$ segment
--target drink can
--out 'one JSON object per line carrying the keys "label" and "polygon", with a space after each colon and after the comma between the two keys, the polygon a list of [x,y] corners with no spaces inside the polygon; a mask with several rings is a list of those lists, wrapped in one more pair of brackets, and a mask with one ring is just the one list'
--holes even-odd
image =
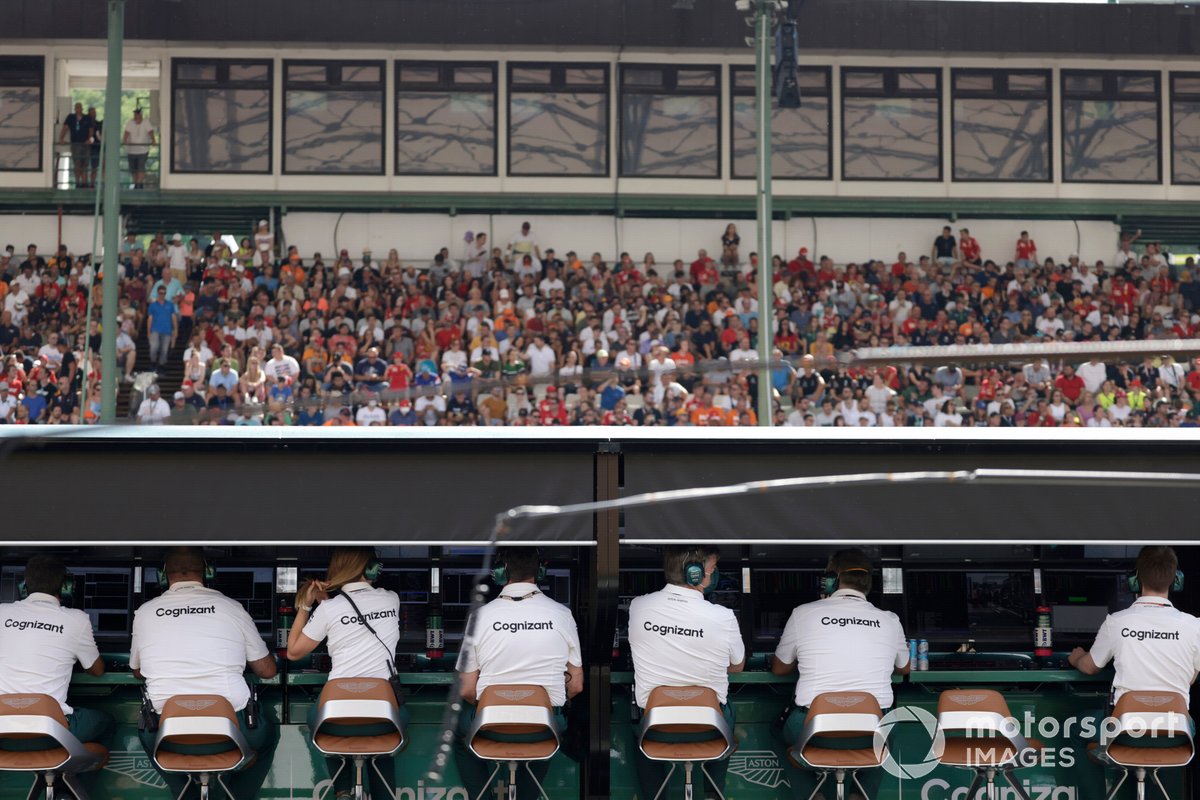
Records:
{"label": "drink can", "polygon": [[918,641],[918,671],[928,671],[929,667],[929,645],[928,640],[922,639]]}

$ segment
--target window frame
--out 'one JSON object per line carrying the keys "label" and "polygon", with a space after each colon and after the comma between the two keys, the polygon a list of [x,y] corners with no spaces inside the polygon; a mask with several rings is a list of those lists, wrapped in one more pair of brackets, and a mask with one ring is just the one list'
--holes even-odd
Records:
{"label": "window frame", "polygon": [[0,64],[8,63],[19,69],[23,66],[35,69],[37,73],[37,79],[31,78],[26,81],[18,80],[7,82],[7,86],[37,88],[39,93],[37,146],[36,147],[37,158],[35,166],[24,168],[0,168],[0,174],[9,173],[39,173],[45,169],[45,151],[47,142],[45,113],[46,109],[46,57],[42,55],[0,55]]}
{"label": "window frame", "polygon": [[[801,97],[812,96],[824,98],[827,103],[826,115],[828,127],[826,154],[827,158],[827,169],[824,177],[800,177],[772,175],[772,181],[830,181],[834,179],[833,126],[834,117],[833,98],[833,66],[800,65],[797,72],[815,72],[823,73],[825,77],[825,88],[823,93],[815,93],[811,90],[801,89]],[[728,127],[730,180],[756,180],[755,174],[747,176],[738,173],[735,166],[736,162],[734,150],[734,117],[733,100],[737,97],[756,97],[756,90],[752,87],[748,88],[738,87],[736,78],[738,74],[755,74],[756,70],[755,65],[733,64],[729,68],[730,108]]]}
{"label": "window frame", "polygon": [[[951,68],[950,73],[950,181],[954,183],[1009,184],[1044,184],[1053,183],[1055,170],[1054,153],[1055,128],[1054,123],[1054,90],[1052,70],[1032,68]],[[990,178],[957,178],[956,173],[956,126],[955,101],[960,99],[1041,100],[1046,101],[1047,123],[1047,178],[1035,180],[1021,180]],[[1008,78],[1013,75],[1022,75],[1044,77],[1046,89],[1043,93],[1008,88]],[[956,78],[960,76],[975,76],[990,75],[994,78],[992,91],[956,90]]]}
{"label": "window frame", "polygon": [[[170,170],[171,174],[207,175],[273,175],[274,156],[273,139],[275,118],[274,113],[274,59],[261,59],[185,57],[172,57],[170,61],[171,79],[170,89],[171,95]],[[178,169],[176,162],[175,132],[178,130],[176,92],[180,89],[266,89],[268,98],[267,167],[262,170],[204,170]],[[261,66],[265,65],[268,71],[265,81],[239,81],[232,84],[229,80],[229,67],[235,64]],[[215,83],[179,77],[179,66],[196,65],[216,65],[217,77]]]}
{"label": "window frame", "polygon": [[[621,62],[617,77],[617,135],[618,165],[617,178],[660,180],[723,180],[721,153],[724,147],[721,116],[722,76],[723,69],[720,65],[693,63],[676,64],[657,62]],[[624,98],[627,93],[637,95],[699,96],[714,97],[717,101],[717,109],[715,155],[715,170],[712,174],[700,175],[646,175],[626,172],[624,153]],[[634,86],[628,87],[624,84],[626,72],[640,69],[657,69],[662,71],[663,81],[658,87]],[[678,75],[679,71],[702,71],[714,74],[715,84],[711,87],[678,87]]]}
{"label": "window frame", "polygon": [[[505,174],[510,177],[529,178],[608,178],[612,176],[611,152],[612,104],[611,100],[612,72],[607,62],[508,61],[506,67],[507,96],[506,100],[507,144],[505,158]],[[524,172],[515,175],[512,170],[513,140],[512,103],[514,95],[525,94],[544,94],[549,92],[591,94],[601,95],[604,99],[604,112],[603,131],[604,135],[603,158],[604,167],[602,173],[576,173],[562,172],[546,173]],[[551,70],[550,82],[543,84],[525,84],[517,88],[512,80],[515,69],[547,69]],[[596,85],[569,84],[566,80],[566,72],[570,69],[600,69],[603,74],[603,83]]]}
{"label": "window frame", "polygon": [[[944,68],[940,67],[874,67],[850,66],[840,68],[839,86],[841,91],[839,105],[841,132],[840,180],[856,182],[895,182],[938,183],[945,182],[945,145],[943,81]],[[905,98],[936,99],[938,104],[937,117],[938,146],[937,177],[923,178],[899,177],[851,177],[846,174],[847,137],[846,114],[846,100],[848,98],[877,98],[882,99]],[[932,74],[935,78],[935,87],[930,90],[900,89],[898,85],[900,73]],[[884,86],[879,90],[854,88],[847,88],[848,77],[861,73],[882,73]]]}
{"label": "window frame", "polygon": [[[499,140],[500,105],[499,86],[499,63],[495,61],[470,61],[414,59],[397,59],[393,65],[393,88],[391,100],[394,108],[393,128],[391,132],[391,139],[396,156],[392,175],[411,177],[476,177],[498,177],[500,165]],[[399,157],[398,137],[399,133],[399,108],[398,95],[401,91],[439,93],[451,93],[455,92],[484,94],[490,90],[492,97],[494,121],[492,132],[493,165],[490,172],[451,173],[434,171],[402,170]],[[453,70],[457,68],[486,68],[492,71],[491,83],[473,84],[455,83]],[[437,82],[415,83],[404,83],[401,79],[401,70],[406,67],[437,68],[440,72]],[[478,87],[473,90],[467,87]]]}
{"label": "window frame", "polygon": [[[1087,69],[1061,69],[1059,81],[1061,126],[1060,145],[1060,156],[1062,168],[1061,183],[1066,184],[1126,185],[1149,186],[1164,184],[1163,131],[1162,115],[1164,98],[1161,72],[1150,70]],[[1154,179],[1141,181],[1088,179],[1073,179],[1067,177],[1066,136],[1065,112],[1067,100],[1086,100],[1119,101],[1123,100],[1146,101],[1151,95],[1138,93],[1120,92],[1117,87],[1117,77],[1152,77],[1155,84],[1154,100],[1158,106],[1155,116],[1157,136],[1156,135],[1157,172]],[[1082,75],[1097,75],[1101,77],[1103,89],[1099,92],[1068,91],[1066,87],[1068,78]]]}
{"label": "window frame", "polygon": [[[1200,80],[1200,71],[1170,71],[1168,75],[1168,90],[1166,100],[1168,107],[1168,124],[1171,136],[1172,162],[1170,166],[1171,185],[1194,186],[1200,185],[1200,179],[1194,180],[1180,180],[1176,178],[1174,161],[1175,145],[1174,137],[1175,125],[1175,111],[1174,106],[1177,96],[1180,100],[1193,101],[1200,104],[1200,90],[1194,93],[1188,92],[1177,92],[1175,88],[1175,79],[1180,78]],[[1160,149],[1163,144],[1160,139]]]}
{"label": "window frame", "polygon": [[[387,137],[386,132],[387,110],[387,61],[382,59],[282,59],[281,110],[282,116],[280,166],[280,175],[361,177],[386,176]],[[300,91],[329,90],[352,91],[376,91],[372,84],[342,83],[340,76],[333,80],[334,73],[345,67],[360,67],[374,66],[380,69],[378,89],[380,100],[380,168],[376,171],[294,171],[288,169],[288,94],[290,90]],[[288,69],[293,66],[325,66],[327,78],[326,83],[288,83]]]}

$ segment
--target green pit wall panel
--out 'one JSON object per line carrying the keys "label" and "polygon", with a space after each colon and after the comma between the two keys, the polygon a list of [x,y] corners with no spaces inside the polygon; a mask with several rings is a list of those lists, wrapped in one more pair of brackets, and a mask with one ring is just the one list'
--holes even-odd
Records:
{"label": "green pit wall panel", "polygon": [[[984,686],[1002,691],[1017,719],[1054,720],[1059,724],[1104,712],[1111,673],[1090,677],[1072,670],[928,671],[893,680],[897,705],[919,707],[935,714],[939,692],[949,688]],[[727,800],[787,800],[794,797],[776,723],[791,702],[795,677],[753,671],[732,675],[729,696],[736,713],[739,748],[732,757],[726,789]],[[81,675],[72,683],[71,704],[105,710],[117,719],[118,729],[109,764],[98,778],[95,800],[165,800],[167,793],[136,738],[140,690],[132,674],[117,672],[98,678]],[[260,800],[309,800],[318,796],[327,778],[323,761],[309,748],[307,727],[300,723],[326,680],[324,674],[305,672],[258,683],[263,712],[274,721],[291,720],[280,726],[280,741]],[[452,766],[441,785],[430,782],[425,774],[431,762],[452,675],[447,672],[403,673],[412,719],[409,748],[397,758],[397,800],[469,800]],[[1032,800],[1100,800],[1119,775],[1087,761],[1081,740],[1060,731],[1033,730],[1048,750],[1044,763],[1017,772],[1028,783]],[[612,673],[612,800],[637,800],[634,762],[636,724],[632,712],[632,672]],[[903,781],[887,776],[877,800],[964,800],[970,775],[966,770],[938,767],[923,777]],[[579,767],[565,752],[554,759],[545,785],[552,800],[578,799]],[[894,728],[890,744],[904,763],[919,763],[928,752],[930,739],[920,724],[901,724]],[[0,776],[0,798],[24,798],[21,779]],[[1172,800],[1185,797],[1180,769],[1162,773]],[[681,777],[665,797],[683,797]],[[1135,798],[1131,784],[1118,797],[1122,800]],[[1000,792],[1001,800],[1011,800],[1009,793]]]}

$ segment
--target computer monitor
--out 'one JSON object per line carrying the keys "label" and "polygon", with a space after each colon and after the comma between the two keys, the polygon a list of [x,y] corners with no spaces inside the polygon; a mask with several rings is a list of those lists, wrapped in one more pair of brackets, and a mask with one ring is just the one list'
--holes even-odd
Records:
{"label": "computer monitor", "polygon": [[[69,566],[67,571],[75,578],[74,597],[70,603],[71,607],[85,611],[91,621],[93,633],[99,643],[124,640],[130,636],[133,571],[130,567]],[[0,568],[0,602],[13,602],[19,599],[18,586],[24,572],[24,566],[11,565]]]}
{"label": "computer monitor", "polygon": [[1108,614],[1130,606],[1136,597],[1129,589],[1126,572],[1111,570],[1043,570],[1042,578],[1044,602],[1051,608],[1052,632],[1058,641],[1082,644],[1091,640]]}
{"label": "computer monitor", "polygon": [[910,636],[928,639],[932,642],[961,642],[971,639],[981,642],[1018,642],[1030,639],[1035,611],[1032,570],[983,570],[973,571],[931,570],[905,570],[908,581],[906,629]]}

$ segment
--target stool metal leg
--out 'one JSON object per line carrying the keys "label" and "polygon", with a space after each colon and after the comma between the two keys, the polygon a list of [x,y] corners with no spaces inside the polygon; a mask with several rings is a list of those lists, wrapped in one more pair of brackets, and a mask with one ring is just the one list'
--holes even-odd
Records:
{"label": "stool metal leg", "polygon": [[217,784],[223,792],[227,800],[238,800],[223,781],[223,777],[221,773],[215,774],[215,779]]}
{"label": "stool metal leg", "polygon": [[43,797],[46,784],[44,775],[39,773],[35,777],[25,800],[36,800],[41,797]]}
{"label": "stool metal leg", "polygon": [[983,781],[984,777],[982,772],[978,771],[973,771],[973,778],[965,797],[971,798],[975,798],[977,789]]}
{"label": "stool metal leg", "polygon": [[819,794],[824,784],[828,778],[829,772],[825,771],[821,771],[819,780],[814,789],[807,800],[814,800]]}
{"label": "stool metal leg", "polygon": [[850,775],[851,781],[865,800],[871,800],[871,798],[862,786],[857,777],[857,770],[851,770]]}
{"label": "stool metal leg", "polygon": [[1161,781],[1158,768],[1150,771],[1150,776],[1154,783],[1158,788],[1165,800],[1170,800],[1170,796]]}
{"label": "stool metal leg", "polygon": [[210,796],[209,787],[209,777],[207,773],[201,773],[200,780],[200,800],[209,800]]}
{"label": "stool metal leg", "polygon": [[1128,770],[1123,770],[1119,780],[1106,797],[1106,800],[1114,800],[1127,778],[1129,774]]}
{"label": "stool metal leg", "polygon": [[845,771],[840,769],[834,770],[836,785],[835,796],[837,800],[846,800],[845,789]]}
{"label": "stool metal leg", "polygon": [[1137,791],[1136,796],[1137,800],[1145,800],[1146,793],[1145,790],[1145,784],[1146,770],[1139,766],[1136,770],[1135,775],[1137,782]]}
{"label": "stool metal leg", "polygon": [[353,796],[354,800],[365,800],[364,773],[363,775],[365,760],[361,757],[354,757],[355,783]]}
{"label": "stool metal leg", "polygon": [[1011,770],[1004,770],[1002,773],[1004,778],[1016,794],[1019,800],[1030,800],[1029,796],[1022,785],[1016,779]]}
{"label": "stool metal leg", "polygon": [[652,800],[658,800],[666,789],[674,772],[676,767],[676,763],[671,763],[671,765],[665,780]]}
{"label": "stool metal leg", "polygon": [[501,767],[501,763],[496,761],[496,765],[486,781],[483,788],[474,800],[482,800],[491,787],[493,782]]}
{"label": "stool metal leg", "polygon": [[[384,776],[379,768],[377,759],[373,758],[370,761],[371,766],[375,773],[390,792],[389,799],[395,797],[394,777],[390,780]],[[376,798],[372,798],[372,800],[377,800]]]}
{"label": "stool metal leg", "polygon": [[508,761],[509,775],[507,790],[507,794],[508,800],[517,800],[517,761]]}
{"label": "stool metal leg", "polygon": [[90,795],[83,787],[77,775],[71,774],[63,774],[61,777],[63,783],[71,792],[76,800],[90,800]]}
{"label": "stool metal leg", "polygon": [[717,786],[715,782],[707,771],[704,763],[700,762],[700,769],[706,781],[706,786],[711,786],[713,790],[721,800],[725,800],[725,797],[721,789]]}
{"label": "stool metal leg", "polygon": [[538,790],[541,800],[550,800],[550,799],[544,788],[533,772],[531,766],[531,762],[526,761],[525,764],[527,771]]}
{"label": "stool metal leg", "polygon": [[55,782],[55,775],[52,771],[45,773],[45,800],[55,800],[56,791]]}
{"label": "stool metal leg", "polygon": [[998,800],[995,782],[995,770],[990,768],[986,771],[987,787],[987,800]]}

